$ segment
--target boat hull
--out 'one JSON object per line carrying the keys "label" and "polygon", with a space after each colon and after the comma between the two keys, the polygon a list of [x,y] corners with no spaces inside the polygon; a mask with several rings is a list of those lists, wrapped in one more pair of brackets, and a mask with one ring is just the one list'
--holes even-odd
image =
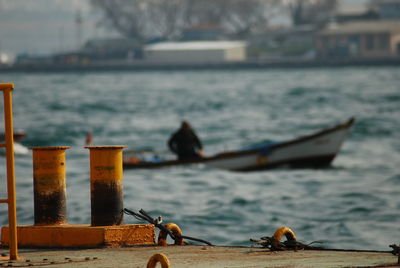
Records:
{"label": "boat hull", "polygon": [[156,162],[140,162],[134,163],[127,158],[124,161],[124,168],[155,168],[169,166],[198,163],[202,163],[209,167],[237,171],[252,171],[270,169],[279,167],[296,168],[319,168],[329,166],[339,151],[349,132],[350,128],[354,122],[353,117],[346,122],[310,135],[302,137],[282,143],[260,145],[254,148],[236,151],[225,152],[209,157],[205,157],[201,159],[186,161],[173,160]]}
{"label": "boat hull", "polygon": [[235,170],[242,171],[260,170],[280,167],[297,168],[305,168],[307,167],[316,168],[329,166],[339,151],[348,133],[349,128],[341,128],[334,131],[299,139],[289,142],[263,148],[257,151],[240,156],[239,155],[224,159],[217,159],[206,162],[207,165],[216,168]]}

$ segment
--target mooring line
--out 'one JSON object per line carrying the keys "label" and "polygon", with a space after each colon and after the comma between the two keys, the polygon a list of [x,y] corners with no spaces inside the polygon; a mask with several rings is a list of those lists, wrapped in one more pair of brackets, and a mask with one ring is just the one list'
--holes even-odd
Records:
{"label": "mooring line", "polygon": [[154,219],[148,213],[142,209],[139,210],[139,214],[129,209],[125,208],[124,208],[123,212],[126,214],[133,216],[138,219],[140,220],[144,220],[152,224],[153,224],[163,232],[167,233],[173,240],[184,239],[200,242],[208,245],[213,246],[213,244],[205,240],[189,236],[181,235],[174,233],[163,225],[161,216],[158,217]]}

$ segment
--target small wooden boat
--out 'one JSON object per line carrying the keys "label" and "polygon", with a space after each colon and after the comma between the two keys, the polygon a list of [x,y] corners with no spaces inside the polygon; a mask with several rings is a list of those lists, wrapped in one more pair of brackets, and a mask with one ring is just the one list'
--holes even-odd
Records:
{"label": "small wooden boat", "polygon": [[[25,132],[15,132],[13,133],[14,145],[14,153],[17,155],[24,155],[29,153],[29,152],[28,148],[17,142],[26,136]],[[0,143],[4,143],[5,141],[5,133],[1,132],[3,133],[0,133]],[[0,150],[0,155],[4,155],[5,153],[5,151],[4,150]]]}
{"label": "small wooden boat", "polygon": [[[13,136],[14,141],[17,141],[25,137],[26,136],[25,132],[15,132],[14,131]],[[6,133],[2,132],[0,134],[0,142],[4,142],[5,140],[5,134]]]}
{"label": "small wooden boat", "polygon": [[152,159],[141,159],[136,156],[128,155],[124,158],[123,163],[125,169],[150,168],[156,168],[179,165],[184,165],[196,163],[201,163],[210,167],[228,170],[239,171],[249,171],[262,170],[280,167],[297,168],[319,168],[329,166],[339,151],[350,129],[354,122],[354,118],[351,118],[345,122],[309,135],[284,142],[262,144],[233,151],[228,151],[205,157],[199,159],[184,161],[173,159],[160,159],[156,157]]}

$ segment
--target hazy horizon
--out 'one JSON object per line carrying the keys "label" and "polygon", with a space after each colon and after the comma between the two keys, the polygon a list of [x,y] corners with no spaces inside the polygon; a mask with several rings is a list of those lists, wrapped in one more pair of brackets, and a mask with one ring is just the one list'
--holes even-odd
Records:
{"label": "hazy horizon", "polygon": [[[111,36],[116,36],[115,32],[102,28],[96,27],[96,24],[100,18],[100,14],[92,9],[88,0],[72,0],[68,1],[60,0],[34,0],[30,1],[22,0],[16,0],[10,1],[4,0],[0,0],[0,36],[2,36],[0,43],[0,52],[10,54],[19,54],[23,53],[34,54],[49,54],[58,52],[75,50],[83,44],[88,39]],[[347,8],[353,8],[364,4],[368,0],[342,0],[342,5],[344,2]],[[81,12],[83,20],[81,27],[81,34],[78,34],[77,26],[75,22],[78,10]]]}

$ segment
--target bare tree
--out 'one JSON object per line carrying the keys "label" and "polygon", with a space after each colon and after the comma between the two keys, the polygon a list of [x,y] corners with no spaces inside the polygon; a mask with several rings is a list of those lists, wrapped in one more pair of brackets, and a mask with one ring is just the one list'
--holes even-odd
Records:
{"label": "bare tree", "polygon": [[185,27],[201,23],[213,24],[223,26],[229,29],[232,33],[242,35],[248,33],[252,28],[266,24],[269,18],[272,14],[271,10],[281,1],[278,0],[91,0],[92,5],[102,11],[104,15],[104,24],[109,26],[116,30],[124,36],[144,40],[150,36],[158,35],[168,39],[172,39],[179,35]]}
{"label": "bare tree", "polygon": [[248,34],[252,29],[265,26],[268,24],[268,20],[276,14],[277,7],[279,7],[279,0],[235,0],[231,1],[229,11],[224,19],[224,24],[231,29],[232,29],[235,34],[239,36],[244,36]]}
{"label": "bare tree", "polygon": [[124,36],[141,40],[145,40],[146,18],[146,12],[147,4],[145,0],[91,0],[91,4],[96,8],[99,8],[104,14],[104,19],[98,24],[102,26],[107,26],[112,28]]}
{"label": "bare tree", "polygon": [[223,26],[229,30],[234,34],[239,36],[244,35],[249,32],[253,27],[264,26],[268,23],[269,18],[276,15],[276,7],[280,6],[280,0],[203,0],[199,1],[193,0],[186,0],[191,3],[191,13],[187,13],[190,17],[187,24],[192,25],[198,23],[205,23]]}
{"label": "bare tree", "polygon": [[318,26],[326,24],[331,18],[333,14],[336,10],[338,2],[337,0],[288,0],[288,6],[293,25],[312,24]]}
{"label": "bare tree", "polygon": [[151,0],[148,12],[149,16],[147,22],[152,26],[155,33],[167,39],[172,39],[178,35],[180,30],[184,27],[185,23],[185,18],[187,10],[185,5],[187,4],[185,0]]}

